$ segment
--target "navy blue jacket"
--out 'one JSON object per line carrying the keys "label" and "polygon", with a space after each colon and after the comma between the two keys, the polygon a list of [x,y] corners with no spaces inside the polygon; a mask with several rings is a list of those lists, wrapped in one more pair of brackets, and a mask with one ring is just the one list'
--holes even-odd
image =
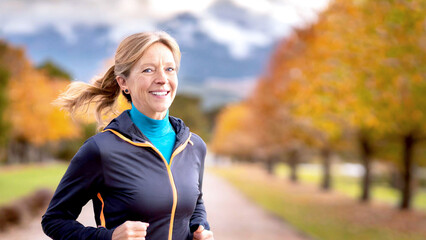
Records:
{"label": "navy blue jacket", "polygon": [[[181,119],[171,117],[169,119],[176,132],[176,142],[169,165],[159,152],[140,131],[132,121],[127,110],[111,122],[103,131],[88,139],[73,158],[54,195],[47,210],[42,219],[42,226],[45,233],[53,239],[111,239],[113,230],[127,220],[149,222],[146,240],[177,240],[192,239],[192,233],[201,225],[210,230],[202,197],[202,186],[206,146],[200,137],[190,132]],[[98,228],[86,227],[76,221],[81,209],[90,199],[93,201],[95,218]]]}

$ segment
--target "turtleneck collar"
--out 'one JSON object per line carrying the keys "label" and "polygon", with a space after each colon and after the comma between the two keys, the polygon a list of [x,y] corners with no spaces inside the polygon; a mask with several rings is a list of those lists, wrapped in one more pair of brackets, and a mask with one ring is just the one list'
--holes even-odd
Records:
{"label": "turtleneck collar", "polygon": [[149,138],[159,138],[164,136],[170,132],[170,131],[174,131],[169,120],[169,112],[167,111],[166,115],[162,120],[158,120],[150,118],[145,115],[138,110],[132,103],[132,107],[130,111],[129,110],[129,114],[131,118],[134,123],[145,136]]}

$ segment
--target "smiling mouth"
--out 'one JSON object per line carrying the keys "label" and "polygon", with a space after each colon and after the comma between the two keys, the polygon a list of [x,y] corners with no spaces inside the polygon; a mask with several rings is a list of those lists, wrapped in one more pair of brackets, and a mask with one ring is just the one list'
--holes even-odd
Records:
{"label": "smiling mouth", "polygon": [[150,93],[156,96],[165,96],[169,94],[171,92],[169,91],[151,91]]}

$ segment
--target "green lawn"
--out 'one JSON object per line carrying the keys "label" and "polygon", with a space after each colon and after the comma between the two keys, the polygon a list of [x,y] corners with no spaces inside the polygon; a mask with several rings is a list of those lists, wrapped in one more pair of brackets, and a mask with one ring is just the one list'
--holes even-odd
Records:
{"label": "green lawn", "polygon": [[[335,190],[353,198],[357,198],[361,195],[360,178],[345,176],[334,170],[332,178],[333,178],[332,188]],[[390,204],[397,207],[400,199],[400,192],[397,190],[383,184],[373,184],[371,188],[371,194],[373,201],[376,201]],[[319,185],[321,180],[321,172],[319,169],[311,168],[306,168],[300,167],[298,173],[300,181],[304,183]],[[413,208],[421,210],[426,210],[426,192],[424,188],[416,192],[412,204]],[[275,172],[279,178],[287,178],[289,175],[289,168],[284,164],[279,164],[276,168]]]}
{"label": "green lawn", "polygon": [[58,184],[66,169],[68,164],[66,163],[54,163],[50,164],[35,165],[35,164],[24,166],[8,166],[0,167],[0,205],[2,205],[19,198],[27,195],[40,188],[44,188],[46,187],[54,190]]}
{"label": "green lawn", "polygon": [[265,209],[280,217],[301,231],[318,240],[377,240],[420,240],[426,239],[426,232],[424,228],[426,221],[426,215],[419,214],[412,212],[401,212],[392,208],[373,207],[369,205],[360,204],[343,195],[322,192],[311,186],[303,184],[290,184],[281,178],[267,176],[263,170],[241,167],[232,167],[228,168],[212,168],[208,170],[226,179],[251,199]]}

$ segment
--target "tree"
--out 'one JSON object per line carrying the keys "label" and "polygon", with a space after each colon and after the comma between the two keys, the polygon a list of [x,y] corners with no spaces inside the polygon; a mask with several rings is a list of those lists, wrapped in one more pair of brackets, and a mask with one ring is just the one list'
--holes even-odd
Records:
{"label": "tree", "polygon": [[42,71],[47,75],[52,78],[56,78],[61,79],[68,81],[72,78],[70,74],[58,66],[52,61],[50,60],[48,60],[37,66],[37,69]]}
{"label": "tree", "polygon": [[[402,145],[403,152],[399,164],[404,181],[400,206],[401,210],[410,208],[413,184],[413,171],[415,164],[425,164],[425,161],[414,163],[415,145],[426,137],[426,98],[424,94],[426,89],[426,47],[425,43],[426,35],[424,28],[426,5],[424,1],[417,0],[409,1],[389,1],[381,0],[379,1],[368,1],[363,9],[365,20],[369,22],[365,31],[370,34],[366,42],[370,46],[375,46],[380,50],[376,51],[376,61],[371,62],[371,66],[374,70],[374,81],[365,78],[374,84],[372,88],[376,93],[374,106],[380,119],[391,120],[382,122],[384,134],[390,138],[398,138]],[[365,71],[366,75],[372,71]]]}
{"label": "tree", "polygon": [[[266,118],[272,120],[271,124],[283,122],[287,124],[274,128],[271,132],[277,133],[278,129],[282,129],[283,133],[279,134],[285,141],[279,141],[281,148],[288,149],[290,157],[289,161],[291,169],[294,169],[294,159],[299,155],[295,149],[299,149],[304,145],[319,148],[323,159],[324,170],[322,188],[328,190],[331,184],[331,165],[330,158],[332,150],[339,144],[343,132],[337,108],[334,101],[338,96],[333,95],[339,87],[338,82],[332,81],[327,81],[327,85],[323,84],[324,73],[328,72],[330,66],[320,61],[328,55],[322,48],[313,48],[317,43],[318,37],[315,28],[311,28],[295,30],[291,37],[284,40],[274,53],[270,62],[270,66],[266,75],[270,80],[266,88],[269,89],[261,96],[255,96],[263,103],[265,99],[272,98],[269,102],[272,109],[269,113],[265,112]],[[281,119],[273,116],[281,113]]]}
{"label": "tree", "polygon": [[220,113],[218,117],[210,147],[212,151],[219,155],[224,155],[233,157],[234,159],[245,160],[250,160],[256,155],[256,151],[260,149],[256,144],[256,139],[251,133],[252,128],[249,127],[251,122],[251,115],[246,103],[239,103],[241,104],[236,104],[225,107]]}
{"label": "tree", "polygon": [[[423,43],[425,38],[424,24],[426,7],[424,1],[390,1],[386,0],[372,1],[342,1],[336,0],[323,15],[314,27],[318,34],[314,41],[309,43],[309,47],[306,55],[312,60],[318,59],[315,63],[317,71],[309,79],[317,79],[320,87],[315,90],[313,96],[321,96],[321,90],[332,87],[335,97],[332,106],[336,109],[340,119],[352,129],[357,134],[364,166],[366,170],[363,186],[362,200],[368,200],[370,158],[375,151],[374,142],[399,138],[403,145],[403,154],[398,162],[405,180],[400,208],[409,208],[411,192],[413,163],[413,150],[416,143],[425,136],[426,99],[424,95],[425,87],[425,47]],[[343,104],[344,108],[338,106]]]}
{"label": "tree", "polygon": [[[272,156],[277,149],[288,149],[295,142],[302,142],[315,147],[322,153],[325,171],[323,185],[324,189],[329,186],[329,160],[331,153],[337,150],[349,151],[354,142],[359,146],[361,161],[365,169],[360,199],[368,202],[371,177],[371,158],[378,155],[385,162],[394,164],[399,167],[404,180],[400,207],[404,209],[409,208],[412,188],[412,172],[415,165],[425,165],[426,161],[413,157],[417,144],[426,138],[426,71],[426,33],[424,29],[426,2],[418,0],[404,1],[400,0],[356,1],[335,0],[319,18],[317,23],[303,30],[296,30],[290,38],[283,41],[275,51],[267,71],[261,78],[253,94],[244,105],[253,124],[245,124],[247,129],[261,128],[263,132],[250,131],[244,133],[262,140],[257,144],[266,156]],[[384,146],[390,151],[395,141],[399,142],[402,150],[399,157],[382,155],[383,151],[377,152],[378,148]]]}
{"label": "tree", "polygon": [[35,161],[41,160],[45,152],[42,147],[49,142],[53,142],[66,138],[72,138],[79,135],[79,131],[76,125],[67,115],[51,104],[51,103],[58,95],[61,90],[65,88],[69,81],[57,78],[51,78],[40,70],[34,69],[27,59],[24,50],[10,46],[4,42],[0,42],[0,68],[5,70],[9,73],[7,94],[1,96],[7,96],[6,121],[10,122],[10,128],[8,134],[8,155],[7,157],[9,162]]}
{"label": "tree", "polygon": [[181,118],[190,129],[195,133],[200,135],[206,141],[209,139],[208,120],[205,113],[201,110],[201,100],[199,97],[186,95],[177,95],[175,98],[173,103],[170,109],[170,115],[175,116]]}
{"label": "tree", "polygon": [[8,127],[9,123],[6,119],[5,113],[7,106],[8,102],[7,95],[7,89],[9,77],[9,75],[8,71],[0,67],[0,162],[3,162],[3,158],[5,157],[4,146],[6,145],[8,136]]}

